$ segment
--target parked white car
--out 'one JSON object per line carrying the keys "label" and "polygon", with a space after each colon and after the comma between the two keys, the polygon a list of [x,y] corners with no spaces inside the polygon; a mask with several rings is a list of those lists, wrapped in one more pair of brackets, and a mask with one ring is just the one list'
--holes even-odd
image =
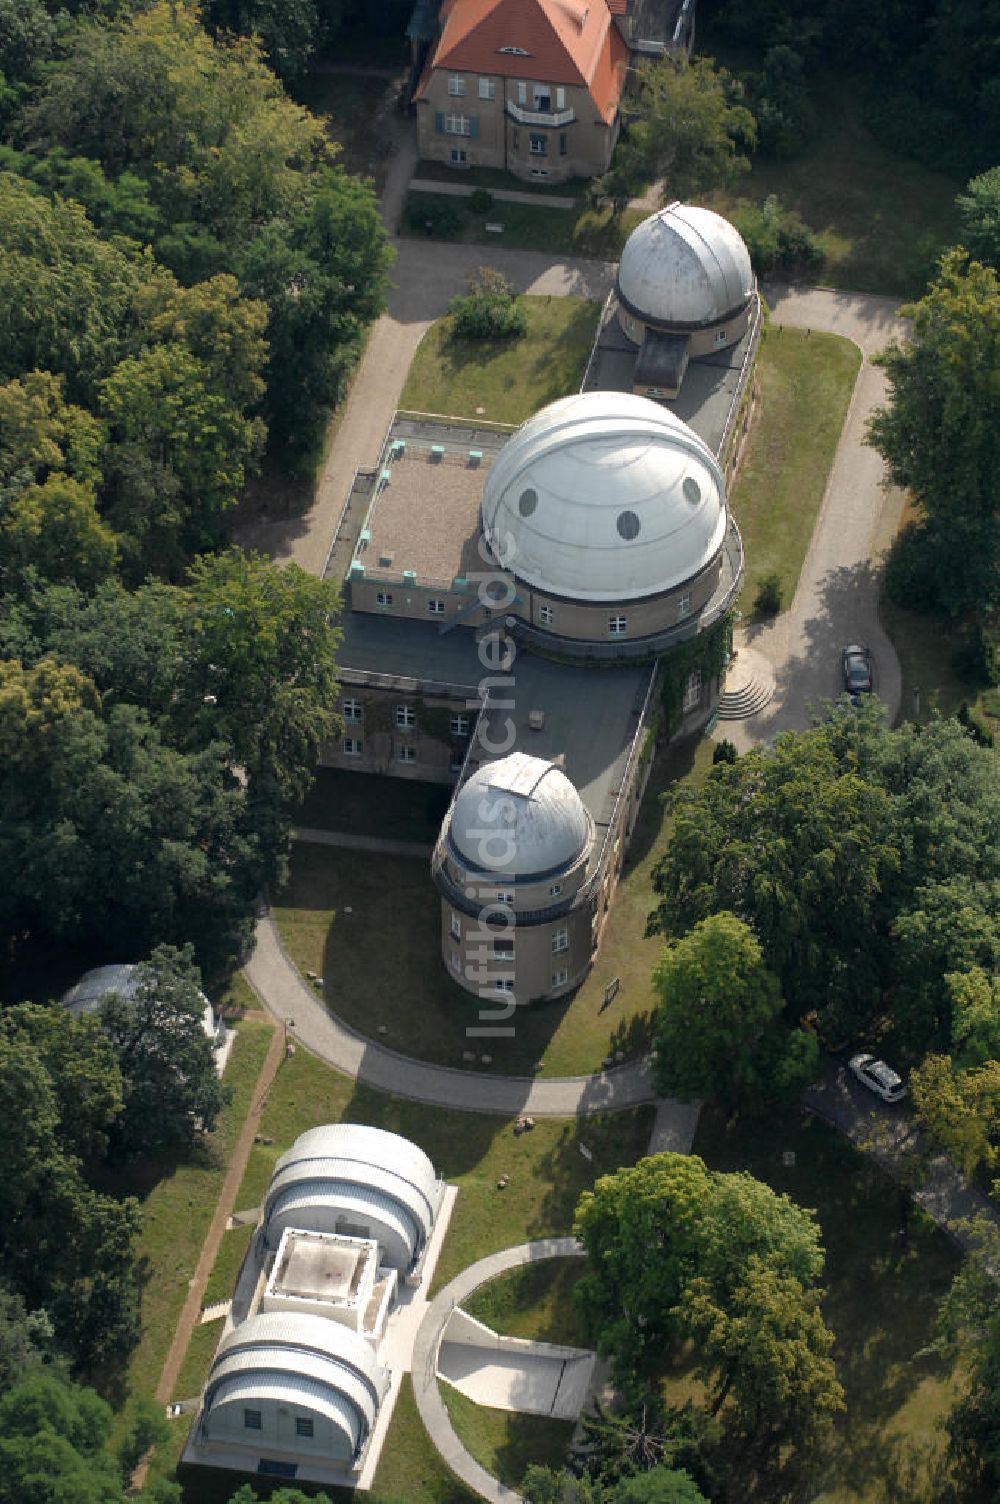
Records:
{"label": "parked white car", "polygon": [[900,1101],[906,1094],[906,1088],[900,1076],[885,1062],[868,1053],[861,1053],[851,1058],[848,1063],[848,1068],[858,1081],[886,1102],[893,1103]]}

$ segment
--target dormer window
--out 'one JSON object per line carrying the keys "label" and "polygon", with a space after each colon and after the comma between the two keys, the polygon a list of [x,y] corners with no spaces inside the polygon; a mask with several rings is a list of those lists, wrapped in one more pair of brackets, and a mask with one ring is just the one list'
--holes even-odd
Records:
{"label": "dormer window", "polygon": [[523,56],[525,57],[530,55],[525,49],[515,46],[505,46],[498,49],[499,53],[508,55]]}

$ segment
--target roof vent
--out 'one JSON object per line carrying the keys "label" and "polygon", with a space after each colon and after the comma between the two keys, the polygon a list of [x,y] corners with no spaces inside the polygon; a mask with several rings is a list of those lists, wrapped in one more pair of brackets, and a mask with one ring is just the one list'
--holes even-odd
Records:
{"label": "roof vent", "polygon": [[504,46],[497,49],[502,54],[521,56],[525,57],[531,55],[524,49],[517,46]]}
{"label": "roof vent", "polygon": [[544,728],[545,718],[545,714],[544,710],[538,709],[531,709],[528,715],[528,724],[530,728],[535,731],[540,731]]}

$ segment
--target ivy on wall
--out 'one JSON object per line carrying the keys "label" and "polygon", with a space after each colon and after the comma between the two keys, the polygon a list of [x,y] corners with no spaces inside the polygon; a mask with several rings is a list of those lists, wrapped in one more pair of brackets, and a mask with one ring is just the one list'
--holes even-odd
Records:
{"label": "ivy on wall", "polygon": [[661,658],[661,705],[663,716],[663,729],[668,737],[673,735],[681,723],[684,692],[690,676],[694,672],[700,670],[704,682],[710,682],[721,675],[731,654],[734,618],[732,610],[722,617],[710,628],[677,647]]}

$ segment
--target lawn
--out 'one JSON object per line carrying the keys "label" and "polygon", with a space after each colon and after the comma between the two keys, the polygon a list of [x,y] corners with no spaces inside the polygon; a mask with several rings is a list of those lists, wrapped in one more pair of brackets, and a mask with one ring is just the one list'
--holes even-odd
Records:
{"label": "lawn", "polygon": [[741,598],[748,613],[761,578],[773,571],[781,578],[783,608],[791,603],[821,503],[861,361],[860,351],[853,343],[838,336],[769,325],[763,333],[756,370],[760,389],[759,408],[730,501],[742,534],[746,556],[746,581]]}
{"label": "lawn", "polygon": [[743,204],[761,205],[769,195],[777,195],[784,206],[796,210],[819,235],[827,258],[815,280],[840,288],[905,297],[919,297],[941,251],[959,238],[954,200],[962,184],[885,149],[865,126],[859,102],[844,77],[831,76],[814,84],[817,131],[802,154],[787,162],[755,158],[749,172],[728,189],[711,194],[704,202],[729,217]]}
{"label": "lawn", "polygon": [[294,825],[335,831],[356,835],[381,837],[433,844],[450,800],[451,790],[449,786],[320,767],[309,795],[294,816]]}
{"label": "lawn", "polygon": [[[489,244],[597,259],[616,259],[630,233],[648,214],[648,210],[628,210],[616,219],[608,208],[594,209],[578,203],[572,210],[528,203],[496,202],[483,214],[468,208],[468,201],[454,196],[411,191],[407,196],[400,233],[419,237],[421,223],[442,214],[457,214],[456,228],[442,238],[468,243]],[[486,224],[503,224],[502,233],[487,231]]]}
{"label": "lawn", "polygon": [[[329,1007],[366,1036],[385,1028],[384,1042],[396,1050],[443,1064],[462,1066],[468,1025],[476,1021],[476,1001],[449,978],[440,961],[440,900],[423,859],[382,856],[299,843],[293,848],[289,882],[277,898],[274,913],[287,949],[298,969],[322,975]],[[543,1075],[587,1074],[612,1055],[632,1056],[648,1049],[650,1012],[654,1004],[650,975],[659,941],[644,937],[646,918],[653,905],[652,868],[664,845],[667,827],[660,794],[679,778],[701,779],[710,764],[712,746],[704,740],[668,747],[654,768],[594,971],[571,999],[522,1009],[513,1038],[490,1040],[489,1052],[496,1072],[529,1073],[539,1064]],[[604,986],[613,977],[621,979],[620,993],[610,1008],[604,1008]],[[405,982],[400,974],[399,955],[406,957]]]}
{"label": "lawn", "polygon": [[[340,162],[348,172],[365,176],[377,175],[379,164],[385,158],[389,137],[386,121],[398,91],[398,84],[386,78],[314,71],[307,74],[294,89],[297,99],[316,115],[325,118],[328,136],[340,146]],[[404,62],[400,68],[401,78],[405,71]]]}
{"label": "lawn", "polygon": [[524,1266],[510,1270],[476,1292],[462,1304],[468,1314],[504,1335],[586,1348],[590,1343],[573,1304],[573,1290],[586,1269],[586,1261],[577,1257]]}
{"label": "lawn", "polygon": [[484,341],[455,338],[450,315],[438,320],[421,339],[400,399],[400,407],[425,412],[466,415],[473,413],[492,421],[519,424],[547,403],[578,390],[597,328],[600,305],[594,301],[570,297],[525,297],[520,300],[528,315],[528,331],[522,338],[504,341]]}
{"label": "lawn", "polygon": [[159,1171],[154,1184],[119,1185],[120,1192],[138,1194],[142,1199],[143,1223],[137,1250],[145,1275],[141,1303],[142,1335],[125,1372],[127,1391],[151,1396],[159,1378],[218,1197],[232,1148],[246,1115],[271,1036],[271,1024],[250,1017],[240,1024],[224,1078],[234,1091],[233,1101],[223,1110],[217,1131],[193,1160]]}
{"label": "lawn", "polygon": [[439,1388],[456,1432],[474,1458],[509,1488],[517,1489],[528,1466],[535,1464],[558,1468],[565,1460],[575,1423],[546,1416],[513,1413],[478,1405],[448,1384],[440,1383]]}
{"label": "lawn", "polygon": [[216,1320],[195,1326],[172,1396],[175,1401],[189,1400],[199,1395],[206,1382],[210,1365],[222,1335],[224,1319],[220,1317]]}
{"label": "lawn", "polygon": [[[218,1254],[208,1279],[203,1299],[203,1306],[207,1307],[228,1299],[232,1296],[237,1278],[253,1234],[253,1225],[247,1224],[228,1229],[223,1235]],[[236,1210],[245,1210],[241,1206]]]}
{"label": "lawn", "polygon": [[[948,1237],[916,1209],[911,1214],[907,1238],[899,1235],[905,1194],[825,1124],[793,1111],[763,1122],[725,1122],[714,1111],[703,1111],[693,1150],[715,1169],[748,1171],[817,1213],[827,1254],[825,1316],[836,1337],[835,1357],[849,1407],[839,1424],[833,1451],[817,1475],[812,1504],[885,1504],[904,1497],[911,1504],[933,1504],[936,1470],[945,1440],[937,1425],[950,1404],[954,1380],[942,1359],[920,1355],[931,1340],[936,1309],[959,1263],[958,1253]],[[783,1156],[790,1151],[796,1159],[786,1166]]]}

